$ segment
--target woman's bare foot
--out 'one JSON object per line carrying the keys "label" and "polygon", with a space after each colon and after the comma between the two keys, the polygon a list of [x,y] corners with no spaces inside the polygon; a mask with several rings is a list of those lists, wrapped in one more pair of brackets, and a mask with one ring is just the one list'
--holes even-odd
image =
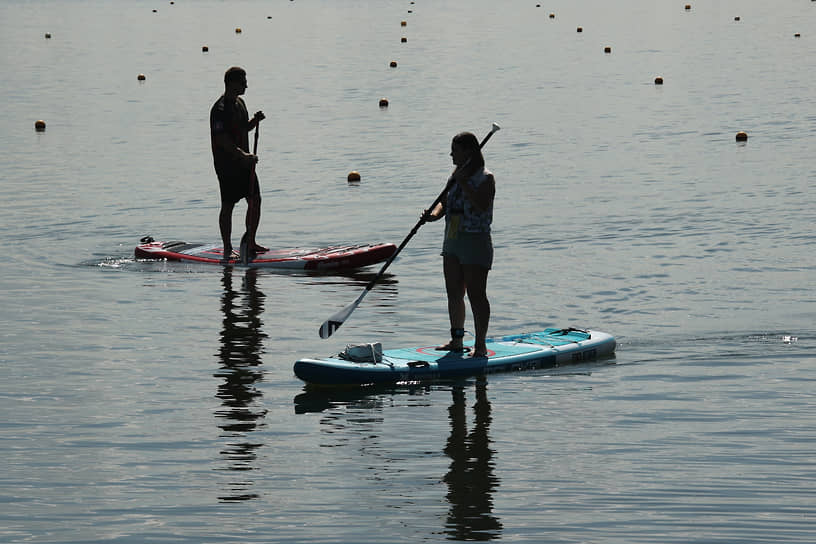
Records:
{"label": "woman's bare foot", "polygon": [[437,347],[434,349],[441,351],[446,351],[459,353],[471,351],[471,348],[467,347],[463,347],[461,340],[459,341],[451,340],[451,341],[443,345]]}

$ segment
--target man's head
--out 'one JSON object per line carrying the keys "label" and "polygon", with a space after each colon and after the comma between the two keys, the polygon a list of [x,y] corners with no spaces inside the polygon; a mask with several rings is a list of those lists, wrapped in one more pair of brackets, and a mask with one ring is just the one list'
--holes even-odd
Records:
{"label": "man's head", "polygon": [[224,77],[225,87],[228,92],[232,91],[234,94],[239,95],[244,93],[247,87],[246,72],[243,68],[237,66],[233,66],[226,71]]}

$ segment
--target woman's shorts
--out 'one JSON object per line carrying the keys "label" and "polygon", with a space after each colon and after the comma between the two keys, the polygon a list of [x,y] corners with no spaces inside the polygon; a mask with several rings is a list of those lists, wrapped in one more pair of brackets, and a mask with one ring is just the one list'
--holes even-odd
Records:
{"label": "woman's shorts", "polygon": [[460,264],[467,265],[479,265],[489,270],[492,266],[493,254],[493,250],[492,239],[490,233],[472,233],[460,232],[454,237],[445,239],[443,245],[441,255],[456,258]]}

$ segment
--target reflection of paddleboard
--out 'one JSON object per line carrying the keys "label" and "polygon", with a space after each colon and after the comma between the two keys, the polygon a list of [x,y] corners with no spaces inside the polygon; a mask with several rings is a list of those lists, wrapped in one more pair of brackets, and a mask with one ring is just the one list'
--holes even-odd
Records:
{"label": "reflection of paddleboard", "polygon": [[[613,354],[616,343],[612,336],[604,332],[549,328],[544,331],[487,339],[488,357],[472,357],[467,353],[439,351],[432,347],[417,347],[385,350],[380,354],[373,348],[369,354],[365,349],[357,349],[351,357],[345,353],[324,358],[307,358],[296,361],[294,371],[298,378],[308,383],[318,385],[355,385],[436,380],[506,371],[548,368],[585,361]],[[472,346],[472,341],[465,344]]]}
{"label": "reflection of paddleboard", "polygon": [[[246,264],[251,267],[263,267],[310,270],[332,270],[360,268],[385,261],[395,252],[396,246],[392,244],[364,244],[315,248],[272,249],[258,254]],[[136,259],[167,259],[165,260],[235,265],[241,263],[238,253],[234,252],[229,260],[224,260],[222,244],[218,243],[188,243],[181,241],[158,242],[146,236],[134,250]]]}

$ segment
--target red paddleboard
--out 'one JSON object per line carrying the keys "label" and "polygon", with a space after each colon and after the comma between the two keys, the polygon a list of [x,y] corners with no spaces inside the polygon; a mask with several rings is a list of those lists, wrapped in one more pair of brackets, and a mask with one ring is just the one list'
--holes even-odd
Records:
{"label": "red paddleboard", "polygon": [[[385,261],[395,253],[397,247],[393,244],[363,244],[312,248],[272,249],[259,253],[246,264],[250,267],[261,267],[308,270],[335,270],[360,268]],[[194,262],[222,265],[242,265],[238,253],[234,251],[229,259],[224,259],[222,243],[189,243],[181,241],[156,242],[150,237],[144,237],[134,252],[136,259],[160,259],[164,260]]]}

